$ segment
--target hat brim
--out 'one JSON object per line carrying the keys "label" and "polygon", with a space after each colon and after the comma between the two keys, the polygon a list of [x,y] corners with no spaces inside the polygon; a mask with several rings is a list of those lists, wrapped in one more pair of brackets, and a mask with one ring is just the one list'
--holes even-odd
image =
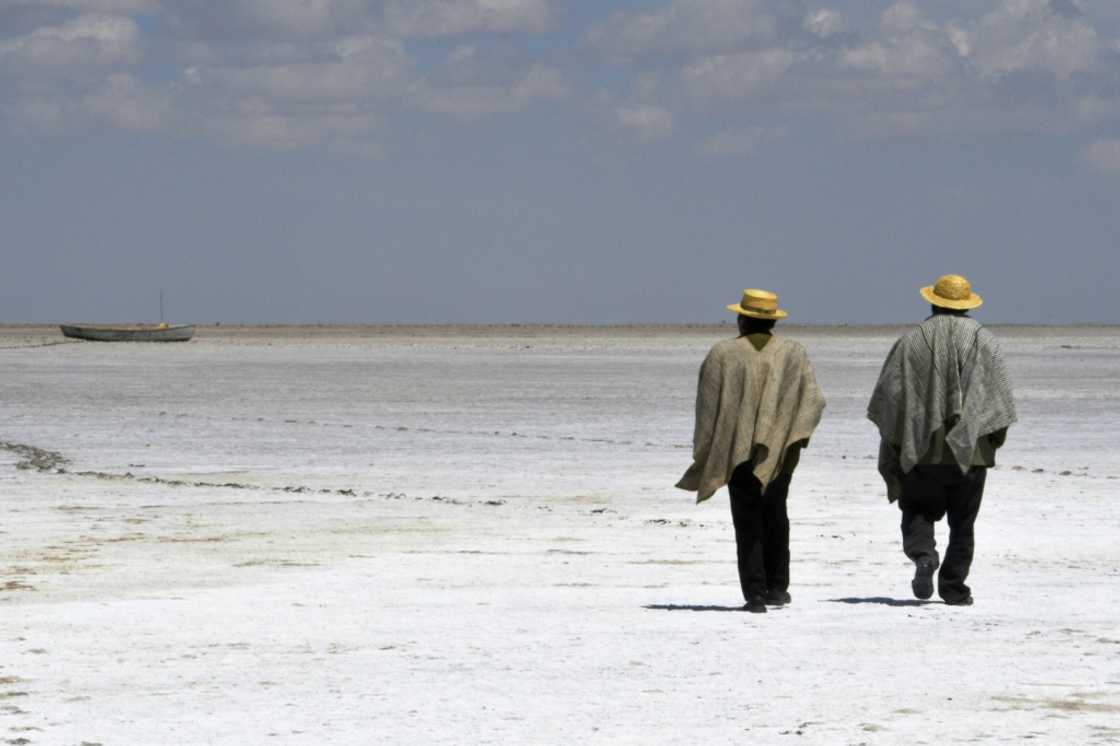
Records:
{"label": "hat brim", "polygon": [[947,299],[937,295],[933,291],[935,286],[928,286],[920,289],[920,293],[922,297],[933,305],[954,310],[966,310],[976,308],[982,305],[983,301],[982,297],[975,293],[971,293],[969,298],[960,300],[955,300]]}
{"label": "hat brim", "polygon": [[730,304],[725,307],[728,311],[753,318],[768,320],[775,320],[785,318],[789,315],[786,311],[779,309],[768,312],[744,308],[739,304]]}

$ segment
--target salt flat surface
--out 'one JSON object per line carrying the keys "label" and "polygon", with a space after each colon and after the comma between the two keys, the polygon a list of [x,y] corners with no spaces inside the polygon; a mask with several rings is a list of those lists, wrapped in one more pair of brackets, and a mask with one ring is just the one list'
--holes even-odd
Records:
{"label": "salt flat surface", "polygon": [[809,350],[829,406],[791,490],[793,605],[764,615],[742,614],[726,492],[699,507],[672,485],[689,463],[695,374],[708,347],[731,329],[202,329],[196,341],[175,345],[66,343],[50,330],[0,329],[0,726],[0,744],[698,743],[943,744],[965,742],[1114,743],[1120,741],[1120,460],[1120,328],[996,329],[1007,352],[1021,416],[991,474],[979,520],[971,609],[917,602],[909,594],[911,567],[899,549],[897,508],[889,505],[875,468],[876,434],[863,412],[880,365],[898,330],[788,328]]}

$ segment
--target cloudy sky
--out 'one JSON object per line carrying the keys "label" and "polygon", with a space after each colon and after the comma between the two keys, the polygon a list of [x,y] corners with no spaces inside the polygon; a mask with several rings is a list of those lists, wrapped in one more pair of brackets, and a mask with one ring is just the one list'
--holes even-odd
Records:
{"label": "cloudy sky", "polygon": [[717,322],[744,286],[774,289],[795,320],[810,322],[902,322],[924,314],[916,289],[945,272],[966,273],[988,302],[978,315],[991,322],[1120,322],[1120,1],[1103,0],[361,0],[0,0],[0,321],[152,320],[162,288],[171,320],[203,322]]}

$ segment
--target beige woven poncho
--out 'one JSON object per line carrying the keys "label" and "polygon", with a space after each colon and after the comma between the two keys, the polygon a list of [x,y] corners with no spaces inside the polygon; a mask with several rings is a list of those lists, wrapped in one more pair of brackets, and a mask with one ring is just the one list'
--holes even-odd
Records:
{"label": "beige woven poncho", "polygon": [[825,403],[803,347],[798,342],[774,336],[761,350],[756,350],[745,336],[716,343],[709,353],[700,370],[696,404],[693,463],[676,486],[682,489],[697,492],[697,503],[702,502],[728,483],[736,466],[749,460],[753,465],[753,473],[764,488],[777,476],[790,446],[808,440],[820,420]]}

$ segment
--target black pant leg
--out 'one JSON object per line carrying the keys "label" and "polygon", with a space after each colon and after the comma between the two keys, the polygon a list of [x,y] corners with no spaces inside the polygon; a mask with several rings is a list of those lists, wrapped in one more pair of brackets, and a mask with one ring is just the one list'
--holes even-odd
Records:
{"label": "black pant leg", "polygon": [[947,520],[950,532],[948,545],[938,578],[939,595],[946,601],[951,603],[970,597],[970,588],[964,583],[969,574],[974,552],[974,524],[981,504],[987,468],[974,467],[965,475],[957,474],[958,478],[947,488]]}
{"label": "black pant leg", "polygon": [[790,526],[787,509],[788,492],[791,478],[791,474],[781,474],[768,486],[763,497],[765,506],[763,548],[767,590],[780,591],[787,591],[789,586],[789,569],[790,561],[789,542]]}
{"label": "black pant leg", "polygon": [[760,484],[747,469],[739,467],[728,486],[731,499],[731,508],[737,544],[738,572],[744,600],[756,595],[766,595],[766,578],[763,547],[764,503]]}
{"label": "black pant leg", "polygon": [[904,552],[909,559],[916,561],[924,557],[932,559],[936,565],[939,560],[935,537],[934,525],[946,512],[946,491],[942,481],[944,466],[916,466],[903,477],[902,494],[898,502],[902,513],[901,528]]}

